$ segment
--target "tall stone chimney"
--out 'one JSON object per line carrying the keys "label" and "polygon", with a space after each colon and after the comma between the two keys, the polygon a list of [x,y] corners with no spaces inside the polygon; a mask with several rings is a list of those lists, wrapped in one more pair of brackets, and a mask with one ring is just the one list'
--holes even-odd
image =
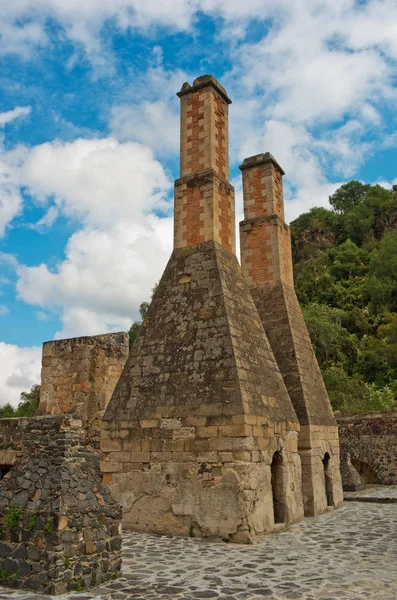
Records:
{"label": "tall stone chimney", "polygon": [[195,80],[192,86],[184,84],[179,94],[181,101],[181,174],[175,185],[175,215],[174,250],[156,290],[139,336],[133,347],[103,419],[101,448],[103,453],[102,473],[113,494],[122,504],[124,524],[129,528],[170,534],[212,536],[247,543],[262,534],[277,530],[303,518],[300,459],[297,446],[299,423],[250,292],[235,255],[234,218],[234,191],[228,180],[228,97],[222,86],[211,76],[206,75]]}
{"label": "tall stone chimney", "polygon": [[240,223],[241,260],[242,268],[285,383],[300,422],[299,449],[302,465],[302,488],[306,515],[315,515],[323,512],[331,505],[337,508],[342,502],[343,497],[339,467],[339,451],[338,430],[327,393],[294,288],[290,234],[289,229],[284,220],[284,210],[282,177],[284,172],[270,152],[247,158],[240,167],[243,177],[244,221]]}
{"label": "tall stone chimney", "polygon": [[175,183],[174,248],[182,248],[212,240],[217,242],[231,252],[235,252],[235,220],[234,189],[229,183],[228,132],[228,106],[231,102],[222,86],[211,76],[204,76],[196,79],[192,87],[186,83],[178,94],[181,100],[181,119],[180,134],[181,138],[180,177]]}

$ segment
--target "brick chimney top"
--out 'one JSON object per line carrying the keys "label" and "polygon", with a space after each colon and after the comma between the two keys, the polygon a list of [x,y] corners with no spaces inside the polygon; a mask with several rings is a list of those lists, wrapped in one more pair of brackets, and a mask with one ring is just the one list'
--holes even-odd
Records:
{"label": "brick chimney top", "polygon": [[207,74],[199,77],[194,80],[193,85],[191,85],[187,82],[183,83],[181,90],[176,94],[180,98],[185,95],[203,88],[210,85],[215,88],[228,104],[231,104],[232,102],[228,96],[225,88],[211,75]]}
{"label": "brick chimney top", "polygon": [[266,152],[244,159],[243,163],[238,167],[242,171],[245,169],[251,168],[257,166],[268,163],[271,163],[280,171],[281,175],[285,175],[284,171],[276,160],[270,152]]}

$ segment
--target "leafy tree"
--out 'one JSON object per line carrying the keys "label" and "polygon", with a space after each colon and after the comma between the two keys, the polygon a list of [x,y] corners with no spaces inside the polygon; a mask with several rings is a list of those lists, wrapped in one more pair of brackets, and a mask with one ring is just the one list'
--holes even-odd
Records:
{"label": "leafy tree", "polygon": [[367,195],[368,189],[371,187],[367,184],[362,184],[361,182],[353,180],[343,185],[329,197],[329,201],[336,213],[345,213],[349,211],[354,207],[358,206],[364,203]]}
{"label": "leafy tree", "polygon": [[38,409],[40,398],[40,385],[36,384],[31,387],[31,390],[28,392],[25,391],[21,393],[21,400],[16,409],[13,408],[9,403],[4,406],[0,408],[0,418],[26,417],[30,417],[34,415]]}
{"label": "leafy tree", "polygon": [[358,341],[356,336],[348,332],[346,328],[342,326],[341,322],[344,315],[343,311],[323,305],[313,303],[303,307],[303,313],[316,354],[320,366],[324,369],[334,365],[339,365],[344,368],[349,373],[351,373],[357,358]]}
{"label": "leafy tree", "polygon": [[368,288],[371,300],[372,309],[376,312],[383,310],[397,312],[397,230],[388,230],[384,235],[380,243],[378,250],[373,252],[370,261],[368,279]]}
{"label": "leafy tree", "polygon": [[365,275],[368,266],[365,263],[365,252],[358,247],[355,243],[349,239],[331,251],[329,252],[332,259],[332,263],[330,267],[330,274],[336,279],[343,280],[347,280],[352,277],[361,277]]}

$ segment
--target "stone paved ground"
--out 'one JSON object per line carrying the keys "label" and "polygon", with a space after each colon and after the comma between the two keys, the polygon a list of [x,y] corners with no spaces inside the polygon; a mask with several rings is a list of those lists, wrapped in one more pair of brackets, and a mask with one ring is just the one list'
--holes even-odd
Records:
{"label": "stone paved ground", "polygon": [[[397,600],[397,511],[394,504],[381,504],[349,502],[341,509],[314,519],[309,519],[285,532],[269,536],[256,546],[241,546],[222,543],[209,543],[194,539],[161,537],[145,534],[129,533],[124,535],[124,565],[122,577],[89,593],[74,593],[60,598],[70,600],[149,600],[172,599],[187,600],[210,598],[224,600],[346,600]],[[0,588],[0,600],[51,600],[48,596],[9,591]]]}
{"label": "stone paved ground", "polygon": [[345,500],[358,501],[367,502],[365,501],[374,502],[397,503],[397,485],[391,485],[388,486],[384,485],[374,485],[366,488],[362,490],[355,492],[345,492],[344,495]]}

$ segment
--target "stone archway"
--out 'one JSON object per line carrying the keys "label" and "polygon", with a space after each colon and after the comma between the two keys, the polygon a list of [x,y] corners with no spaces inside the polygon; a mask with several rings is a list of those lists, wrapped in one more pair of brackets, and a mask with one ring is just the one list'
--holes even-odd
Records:
{"label": "stone archway", "polygon": [[371,465],[364,461],[357,458],[351,458],[350,462],[352,466],[356,471],[364,485],[369,484],[382,484],[381,480],[375,469]]}
{"label": "stone archway", "polygon": [[285,490],[284,473],[282,453],[279,451],[274,452],[274,453],[271,465],[271,480],[273,500],[273,504],[274,520],[275,524],[287,522],[287,513],[285,499]]}
{"label": "stone archway", "polygon": [[325,491],[327,502],[327,506],[334,506],[333,493],[333,479],[331,471],[331,458],[329,453],[326,451],[322,460],[324,469],[324,479]]}

